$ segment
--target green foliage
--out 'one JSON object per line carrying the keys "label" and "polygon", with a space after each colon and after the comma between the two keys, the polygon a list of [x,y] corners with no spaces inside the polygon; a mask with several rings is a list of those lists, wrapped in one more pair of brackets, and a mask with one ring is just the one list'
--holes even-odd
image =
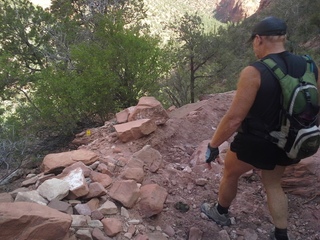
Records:
{"label": "green foliage", "polygon": [[121,0],[112,2],[102,1],[93,5],[87,1],[78,1],[70,0],[66,1],[54,0],[50,12],[46,12],[41,8],[35,8],[28,0],[21,0],[15,1],[5,0],[1,5],[1,25],[4,31],[0,33],[1,53],[0,58],[1,68],[1,100],[10,100],[11,104],[3,110],[4,114],[1,119],[5,123],[11,122],[17,125],[28,126],[27,130],[35,132],[41,137],[54,136],[62,134],[68,135],[80,126],[96,122],[103,123],[113,113],[123,108],[135,105],[141,96],[158,94],[158,80],[168,67],[163,58],[162,51],[158,46],[159,40],[146,35],[148,28],[140,22],[145,16],[142,0],[128,1]]}
{"label": "green foliage", "polygon": [[190,102],[195,102],[195,96],[205,88],[205,82],[213,77],[212,70],[207,68],[208,63],[212,62],[215,66],[215,61],[219,54],[219,48],[217,39],[213,32],[206,32],[201,17],[196,14],[192,15],[185,13],[185,15],[169,26],[176,34],[176,38],[172,41],[177,43],[177,45],[173,44],[169,44],[168,46],[172,51],[168,51],[172,55],[168,58],[174,59],[172,75],[167,78],[168,86],[173,86],[170,88],[165,88],[165,90],[174,105],[180,106]]}
{"label": "green foliage", "polygon": [[[272,15],[284,18],[288,23],[289,49],[297,53],[310,54],[317,60],[320,54],[319,46],[314,44],[319,36],[320,20],[318,12],[319,1],[305,0],[296,0],[294,5],[289,0],[273,1],[269,8],[237,24],[221,24],[211,17],[212,9],[206,1],[157,1],[129,0],[105,1],[67,0],[53,0],[49,12],[34,6],[27,0],[2,0],[0,4],[0,68],[1,125],[14,126],[15,131],[23,133],[33,130],[43,136],[65,134],[71,134],[84,124],[103,123],[112,113],[136,104],[139,98],[145,95],[153,95],[168,106],[173,104],[179,106],[196,101],[201,94],[231,90],[235,89],[238,76],[241,69],[255,60],[251,46],[245,43],[254,24],[265,16]],[[146,21],[145,1],[149,5],[148,13],[154,14]],[[167,43],[163,49],[159,48],[161,39],[155,38],[156,35],[164,37],[162,44]],[[163,20],[171,20],[176,15],[176,20],[170,25],[163,24]],[[146,23],[149,21],[158,30],[150,29]],[[171,33],[169,37],[161,32]]]}
{"label": "green foliage", "polygon": [[5,0],[0,3],[0,25],[1,29],[0,36],[1,50],[6,53],[11,55],[11,61],[20,64],[30,70],[37,71],[44,65],[43,56],[40,46],[46,46],[49,37],[44,26],[44,22],[50,22],[50,16],[40,8],[35,8],[28,0],[19,0],[15,1]]}
{"label": "green foliage", "polygon": [[33,76],[34,73],[43,69],[46,63],[44,53],[50,49],[50,45],[48,44],[49,34],[46,30],[44,22],[50,23],[51,21],[49,14],[43,11],[42,8],[35,8],[28,0],[19,0],[15,1],[5,0],[0,3],[0,59],[0,76],[1,80],[0,85],[0,91],[2,99],[14,98],[17,93],[21,93],[21,89],[30,83],[36,80]]}
{"label": "green foliage", "polygon": [[102,24],[102,28],[97,30],[97,34],[100,40],[100,43],[97,50],[101,51],[105,48],[107,48],[106,56],[108,67],[106,70],[114,73],[113,81],[117,83],[117,84],[114,90],[114,100],[117,104],[118,107],[123,108],[135,105],[140,97],[147,94],[153,94],[158,91],[158,78],[166,71],[167,65],[164,61],[160,48],[158,47],[159,41],[146,35],[140,35],[139,30],[128,30],[121,26],[113,26],[111,22],[108,20]]}
{"label": "green foliage", "polygon": [[[119,110],[136,104],[140,97],[149,94],[153,95],[158,89],[157,80],[165,70],[166,64],[162,64],[162,58],[161,51],[158,47],[158,40],[145,36],[139,36],[138,32],[126,29],[118,22],[114,24],[110,22],[108,17],[101,17],[98,23],[92,40],[72,45],[70,53],[71,67],[66,69],[59,64],[43,70],[38,76],[42,78],[34,86],[35,91],[32,96],[33,106],[19,108],[18,111],[25,121],[31,120],[28,125],[34,126],[37,131],[44,130],[53,134],[70,134],[80,125],[97,122],[101,124],[108,119],[109,115]],[[34,105],[39,110],[34,111]]]}

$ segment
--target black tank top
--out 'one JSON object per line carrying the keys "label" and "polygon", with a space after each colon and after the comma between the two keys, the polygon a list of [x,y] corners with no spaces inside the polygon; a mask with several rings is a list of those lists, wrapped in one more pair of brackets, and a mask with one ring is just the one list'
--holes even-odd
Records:
{"label": "black tank top", "polygon": [[[280,84],[276,78],[273,74],[268,68],[258,61],[250,65],[254,67],[260,72],[261,78],[261,83],[254,103],[249,112],[248,117],[255,119],[259,119],[264,125],[268,126],[268,130],[276,130],[280,126],[279,122],[281,106],[280,102],[281,90]],[[294,77],[302,77],[306,70],[307,65],[305,59],[301,56],[295,55],[286,51],[281,53],[267,55],[265,58],[272,58],[278,65],[284,73],[287,73]],[[317,77],[318,75],[318,71],[316,66],[313,62],[314,67],[313,68]]]}

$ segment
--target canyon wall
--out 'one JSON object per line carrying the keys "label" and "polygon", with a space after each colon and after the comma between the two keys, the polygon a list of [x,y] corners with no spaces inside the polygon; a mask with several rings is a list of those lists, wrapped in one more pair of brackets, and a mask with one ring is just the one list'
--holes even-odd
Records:
{"label": "canyon wall", "polygon": [[269,5],[272,0],[220,0],[218,3],[214,12],[214,17],[218,20],[222,22],[238,22],[244,19],[265,8]]}

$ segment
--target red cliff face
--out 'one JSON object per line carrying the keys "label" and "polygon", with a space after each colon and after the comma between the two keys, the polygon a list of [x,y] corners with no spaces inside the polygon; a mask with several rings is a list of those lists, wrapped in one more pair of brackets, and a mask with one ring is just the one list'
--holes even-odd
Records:
{"label": "red cliff face", "polygon": [[263,9],[269,5],[272,0],[220,0],[218,4],[217,5],[215,12],[215,18],[222,22],[238,22],[250,16],[260,10]]}
{"label": "red cliff face", "polygon": [[257,11],[257,12],[260,11],[268,6],[272,1],[273,0],[261,0],[260,3],[260,5]]}

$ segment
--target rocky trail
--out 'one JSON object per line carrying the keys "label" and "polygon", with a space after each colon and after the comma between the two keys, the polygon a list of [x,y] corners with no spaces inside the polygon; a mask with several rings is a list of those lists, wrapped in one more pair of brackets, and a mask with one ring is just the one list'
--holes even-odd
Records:
{"label": "rocky trail", "polygon": [[[233,218],[233,224],[228,227],[222,227],[208,219],[200,212],[200,206],[202,202],[214,202],[217,198],[219,184],[223,168],[223,163],[214,163],[212,169],[208,170],[203,162],[203,158],[207,143],[219,121],[230,105],[234,92],[229,92],[211,95],[207,99],[175,109],[169,112],[169,117],[165,123],[160,125],[151,133],[143,137],[125,142],[119,140],[112,127],[113,123],[109,122],[102,127],[90,129],[90,134],[86,131],[78,135],[72,144],[76,145],[79,151],[88,151],[95,154],[95,162],[108,162],[109,164],[104,173],[109,173],[111,181],[94,199],[99,199],[97,209],[108,200],[116,205],[115,212],[110,215],[106,214],[99,219],[94,219],[92,212],[83,215],[99,221],[92,225],[75,225],[75,217],[70,218],[72,223],[67,235],[63,239],[109,239],[124,240],[128,239],[141,240],[227,240],[231,239],[242,240],[262,240],[269,239],[269,234],[273,225],[267,208],[266,197],[260,178],[260,170],[255,170],[246,174],[240,179],[237,196],[230,210],[230,214]],[[287,193],[289,201],[289,229],[292,239],[299,240],[320,240],[320,152],[315,155],[294,166],[288,167],[283,178],[283,185]],[[114,186],[125,179],[135,179],[140,187],[140,198],[131,203],[117,196]],[[39,179],[44,176],[45,172],[53,174],[51,178],[64,178],[63,172],[55,173],[45,159],[40,173],[34,172],[11,184],[17,187],[26,181],[36,177],[36,182],[23,187],[30,191],[39,188]],[[1,204],[17,203],[17,190],[7,185],[0,195],[0,228],[6,224]],[[89,197],[73,197],[69,196],[60,200],[66,202],[77,201],[73,206],[73,215],[79,215],[83,211],[82,207],[93,199]],[[137,180],[140,175],[126,172],[128,165],[136,164],[140,161],[132,161],[136,158],[143,159],[153,159],[153,161],[145,160],[142,177]],[[117,227],[108,229],[109,224],[103,219],[116,219],[120,230],[113,232]],[[105,170],[94,163],[87,163],[96,172],[101,173]],[[149,204],[156,200],[160,201],[164,196],[163,205],[152,208]],[[220,150],[222,160],[229,143],[224,143]],[[110,170],[110,159],[115,159],[114,168]],[[17,224],[16,231],[22,231]],[[14,197],[9,201],[8,194]],[[141,193],[145,186],[146,192]],[[143,199],[148,199],[146,204]]]}

